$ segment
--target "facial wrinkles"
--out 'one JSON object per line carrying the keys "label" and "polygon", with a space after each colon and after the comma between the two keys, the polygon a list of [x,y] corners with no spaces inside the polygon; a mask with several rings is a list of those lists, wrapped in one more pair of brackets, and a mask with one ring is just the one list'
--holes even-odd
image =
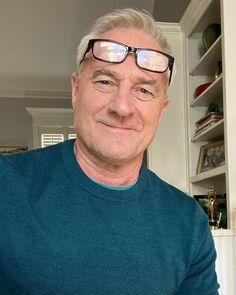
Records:
{"label": "facial wrinkles", "polygon": [[121,79],[118,78],[116,73],[114,71],[108,70],[104,68],[100,68],[96,70],[92,73],[92,74],[90,78],[91,80],[96,78],[100,75],[104,75],[118,81],[118,83]]}
{"label": "facial wrinkles", "polygon": [[[126,129],[137,131],[142,131],[143,127],[142,121],[137,114],[136,111],[127,116],[121,116],[113,110],[113,112],[109,111],[109,102],[100,111],[96,113],[96,120],[101,123],[110,126]],[[101,74],[101,80],[111,79],[116,85],[115,88],[119,88],[121,84],[127,83],[127,78],[121,78],[119,74],[115,71],[104,68],[99,68],[94,70],[88,77],[88,81],[91,86]],[[130,88],[133,83],[128,82]],[[114,94],[113,92],[112,95],[117,95],[116,90]],[[135,100],[130,103],[137,103]],[[109,101],[113,98],[109,97]],[[104,102],[107,99],[104,97]],[[103,95],[108,95],[106,94],[100,94]],[[126,99],[131,99],[130,97]]]}
{"label": "facial wrinkles", "polygon": [[[95,70],[89,78],[91,82],[95,79],[100,75],[103,75],[107,77],[112,79],[114,81],[119,85],[122,81],[128,80],[132,83],[131,84],[133,87],[138,86],[151,86],[154,90],[154,95],[156,99],[165,93],[160,90],[164,87],[162,86],[161,88],[161,83],[162,77],[152,78],[153,77],[148,77],[148,74],[145,75],[142,73],[138,75],[134,73],[130,72],[132,73],[128,72],[126,77],[120,77],[119,72],[102,68],[99,69]],[[145,70],[140,70],[143,71]],[[156,74],[159,75],[161,74]]]}
{"label": "facial wrinkles", "polygon": [[[101,99],[103,100],[99,100],[105,102],[100,106],[100,110],[95,115],[98,120],[106,120],[106,122],[114,125],[121,126],[141,131],[143,127],[142,118],[138,115],[139,111],[139,108],[144,108],[150,104],[155,103],[154,109],[157,103],[160,104],[165,98],[165,90],[163,86],[165,77],[161,74],[151,73],[144,70],[140,69],[134,64],[135,68],[131,67],[132,71],[127,71],[128,64],[123,64],[125,63],[115,65],[94,60],[93,56],[86,60],[84,71],[84,82],[88,85],[84,87],[90,87],[95,88],[94,84],[96,79],[101,75],[101,80],[110,80],[119,85],[121,84],[130,87],[130,91],[136,87],[145,87],[145,85],[150,86],[154,88],[155,94],[156,99],[152,101],[141,101],[134,97],[130,97],[129,99],[133,99],[134,106],[136,110],[135,113],[125,117],[120,117],[117,113],[108,111],[108,100],[111,100],[111,94],[107,93],[98,94],[100,93],[98,91],[96,95],[102,95]],[[130,62],[134,62],[132,56],[128,56],[127,59]],[[112,95],[116,95],[115,90]]]}

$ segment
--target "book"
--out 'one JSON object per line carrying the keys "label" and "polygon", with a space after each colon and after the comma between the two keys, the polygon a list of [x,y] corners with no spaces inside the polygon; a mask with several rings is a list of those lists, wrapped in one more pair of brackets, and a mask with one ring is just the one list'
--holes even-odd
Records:
{"label": "book", "polygon": [[213,120],[219,120],[223,118],[223,112],[214,112],[210,113],[206,115],[197,121],[196,122],[195,124],[197,128],[203,125],[203,124],[207,124],[207,122],[209,122]]}
{"label": "book", "polygon": [[203,122],[202,124],[198,125],[196,125],[196,129],[200,129],[212,123],[215,123],[221,120],[223,118],[214,118]]}
{"label": "book", "polygon": [[198,135],[200,133],[206,130],[212,126],[219,121],[218,119],[216,120],[213,119],[213,121],[211,121],[205,125],[197,128],[195,131],[195,134],[193,135]]}

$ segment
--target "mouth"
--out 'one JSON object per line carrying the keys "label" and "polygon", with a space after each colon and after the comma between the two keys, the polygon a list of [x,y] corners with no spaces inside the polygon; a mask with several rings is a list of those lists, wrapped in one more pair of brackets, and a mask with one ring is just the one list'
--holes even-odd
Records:
{"label": "mouth", "polygon": [[124,132],[137,131],[135,130],[137,129],[132,126],[124,126],[119,124],[115,124],[108,122],[99,122],[102,126],[113,131],[118,132]]}

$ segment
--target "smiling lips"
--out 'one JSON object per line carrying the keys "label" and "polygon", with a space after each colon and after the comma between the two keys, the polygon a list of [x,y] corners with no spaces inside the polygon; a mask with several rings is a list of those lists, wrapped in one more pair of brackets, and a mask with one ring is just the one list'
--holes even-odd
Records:
{"label": "smiling lips", "polygon": [[111,128],[115,131],[115,130],[120,131],[137,131],[141,128],[138,128],[132,125],[129,125],[125,126],[127,125],[116,124],[104,121],[100,121],[99,123],[106,127]]}

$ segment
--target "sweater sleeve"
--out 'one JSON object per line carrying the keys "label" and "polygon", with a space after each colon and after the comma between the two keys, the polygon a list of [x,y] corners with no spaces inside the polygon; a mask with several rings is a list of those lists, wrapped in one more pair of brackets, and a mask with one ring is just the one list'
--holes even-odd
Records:
{"label": "sweater sleeve", "polygon": [[0,178],[1,182],[2,180],[5,176],[5,172],[3,160],[3,157],[0,153]]}
{"label": "sweater sleeve", "polygon": [[211,232],[208,225],[208,221],[206,217],[203,224],[199,229],[199,243],[197,247],[193,257],[192,262],[186,275],[185,279],[182,283],[176,295],[200,295],[198,294],[207,295],[219,295],[218,291],[219,285],[217,282],[217,278],[215,270],[216,251],[215,250],[214,243]]}

